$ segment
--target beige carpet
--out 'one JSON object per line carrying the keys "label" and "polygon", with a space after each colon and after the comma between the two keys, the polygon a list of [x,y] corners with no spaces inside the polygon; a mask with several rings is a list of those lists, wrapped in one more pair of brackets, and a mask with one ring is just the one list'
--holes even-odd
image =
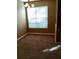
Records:
{"label": "beige carpet", "polygon": [[61,55],[60,57],[61,53],[61,49],[59,49],[53,52],[47,52],[45,53],[41,51],[48,48],[50,48],[59,44],[61,43],[55,43],[54,38],[53,36],[39,35],[29,35],[25,37],[17,43],[17,59],[61,59]]}

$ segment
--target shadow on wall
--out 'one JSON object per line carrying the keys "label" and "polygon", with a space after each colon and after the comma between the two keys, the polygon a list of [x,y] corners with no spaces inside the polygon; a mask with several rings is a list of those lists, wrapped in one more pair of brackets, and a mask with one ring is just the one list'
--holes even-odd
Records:
{"label": "shadow on wall", "polygon": [[17,38],[18,38],[23,35],[27,32],[27,26],[26,22],[25,9],[23,3],[21,0],[17,0]]}

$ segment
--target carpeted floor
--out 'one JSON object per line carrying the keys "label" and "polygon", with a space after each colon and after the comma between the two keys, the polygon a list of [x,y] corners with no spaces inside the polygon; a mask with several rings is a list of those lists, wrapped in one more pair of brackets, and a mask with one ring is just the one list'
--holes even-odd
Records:
{"label": "carpeted floor", "polygon": [[61,48],[58,49],[58,50],[51,52],[42,52],[42,50],[53,47],[61,43],[54,43],[55,41],[54,42],[54,37],[53,36],[39,35],[29,35],[25,37],[21,40],[19,42],[18,40],[17,47],[17,59],[61,59]]}

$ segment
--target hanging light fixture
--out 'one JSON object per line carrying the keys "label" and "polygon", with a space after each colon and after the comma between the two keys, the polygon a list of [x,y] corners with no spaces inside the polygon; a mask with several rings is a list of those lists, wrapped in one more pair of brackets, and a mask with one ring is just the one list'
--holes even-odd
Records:
{"label": "hanging light fixture", "polygon": [[31,4],[31,7],[34,7],[34,4]]}
{"label": "hanging light fixture", "polygon": [[28,3],[27,3],[23,6],[29,8],[31,7],[34,7],[34,4]]}
{"label": "hanging light fixture", "polygon": [[25,1],[24,6],[24,7],[31,8],[29,7],[34,7],[34,4],[30,3],[30,0],[22,0],[24,3]]}
{"label": "hanging light fixture", "polygon": [[28,7],[29,5],[27,2],[24,6],[24,7]]}
{"label": "hanging light fixture", "polygon": [[30,6],[29,4],[28,8],[32,7]]}

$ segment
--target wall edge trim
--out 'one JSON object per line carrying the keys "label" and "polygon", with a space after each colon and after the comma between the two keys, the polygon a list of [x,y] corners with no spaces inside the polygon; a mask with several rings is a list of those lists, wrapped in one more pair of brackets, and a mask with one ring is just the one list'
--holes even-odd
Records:
{"label": "wall edge trim", "polygon": [[27,35],[29,34],[27,33],[25,33],[25,34],[18,38],[17,40],[19,41],[20,40]]}
{"label": "wall edge trim", "polygon": [[28,32],[26,33],[17,39],[18,41],[22,39],[24,37],[29,34],[33,34],[36,35],[34,34],[39,35],[55,35],[55,33],[38,33]]}
{"label": "wall edge trim", "polygon": [[28,32],[28,34],[32,34],[43,35],[55,35],[55,33],[38,33]]}

